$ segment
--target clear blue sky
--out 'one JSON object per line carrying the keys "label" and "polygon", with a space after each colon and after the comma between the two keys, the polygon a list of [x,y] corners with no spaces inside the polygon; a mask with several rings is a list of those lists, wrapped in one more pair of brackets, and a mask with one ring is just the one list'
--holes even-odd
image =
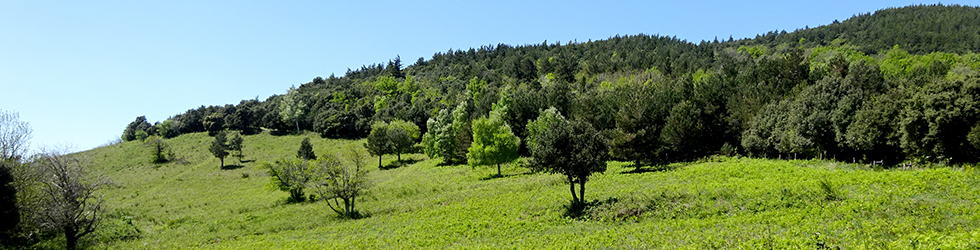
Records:
{"label": "clear blue sky", "polygon": [[[792,30],[806,26],[814,27],[884,8],[936,2],[898,1],[672,1],[665,3],[650,1],[431,1],[418,3],[406,1],[112,1],[40,1],[0,0],[0,109],[17,111],[34,129],[33,147],[73,146],[75,150],[87,150],[119,137],[127,124],[142,114],[154,122],[202,105],[223,105],[257,97],[262,100],[319,76],[343,75],[347,69],[387,61],[399,54],[407,66],[420,57],[430,58],[434,53],[500,43],[517,45],[604,39],[619,34],[661,34],[691,41],[750,37],[773,30]],[[947,4],[979,5],[980,1],[943,1]]]}

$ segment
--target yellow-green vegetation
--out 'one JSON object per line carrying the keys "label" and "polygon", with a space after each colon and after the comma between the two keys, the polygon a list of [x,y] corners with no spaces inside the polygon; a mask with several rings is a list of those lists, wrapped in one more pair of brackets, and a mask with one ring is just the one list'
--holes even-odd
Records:
{"label": "yellow-green vegetation", "polygon": [[[294,157],[302,139],[309,136],[317,156],[340,152],[346,144],[361,144],[365,141],[331,140],[309,135],[272,136],[266,133],[244,137],[245,163],[229,157],[223,170],[207,148],[212,139],[205,133],[195,133],[165,140],[175,151],[176,160],[163,164],[152,164],[149,150],[136,140],[80,153],[88,157],[91,167],[112,179],[116,185],[104,189],[107,211],[105,225],[93,236],[84,240],[98,249],[291,249],[536,248],[698,249],[715,248],[819,248],[824,247],[909,249],[913,248],[978,249],[980,243],[980,176],[971,166],[924,169],[874,171],[862,165],[812,161],[786,161],[740,158],[714,158],[693,163],[675,164],[664,171],[639,172],[623,163],[610,162],[606,172],[593,175],[585,188],[589,206],[580,211],[568,211],[570,195],[563,176],[531,172],[517,164],[503,165],[503,178],[489,178],[497,169],[438,165],[442,161],[419,154],[403,155],[403,159],[415,163],[386,170],[372,168],[367,175],[373,186],[358,202],[357,210],[366,217],[354,220],[340,218],[323,203],[286,203],[288,194],[272,187],[266,170],[258,167],[260,162]],[[394,156],[384,156],[385,164],[393,164]]]}

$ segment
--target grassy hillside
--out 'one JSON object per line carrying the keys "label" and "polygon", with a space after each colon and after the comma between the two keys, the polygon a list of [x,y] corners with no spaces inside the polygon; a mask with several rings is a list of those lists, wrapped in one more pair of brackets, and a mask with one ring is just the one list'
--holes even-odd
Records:
{"label": "grassy hillside", "polygon": [[[694,163],[672,165],[672,170],[636,173],[616,162],[588,183],[586,197],[594,203],[581,212],[566,209],[570,195],[562,176],[530,172],[517,166],[504,166],[504,178],[489,178],[496,169],[438,165],[439,161],[420,155],[402,156],[419,162],[390,170],[372,169],[369,175],[375,186],[358,202],[358,210],[368,217],[356,220],[340,219],[322,203],[286,204],[287,194],[269,187],[269,177],[257,163],[295,155],[303,136],[273,136],[265,133],[246,137],[246,163],[225,159],[234,168],[222,170],[206,149],[211,138],[200,132],[167,140],[184,163],[148,164],[150,158],[140,143],[133,141],[83,152],[93,168],[110,177],[116,186],[104,190],[108,210],[105,226],[88,240],[97,248],[122,249],[254,249],[437,248],[750,248],[913,248],[917,247],[963,249],[980,247],[980,176],[972,167],[877,171],[862,166],[830,162],[721,158]],[[318,156],[361,141],[331,140],[309,134]],[[395,157],[385,157],[386,164]]]}

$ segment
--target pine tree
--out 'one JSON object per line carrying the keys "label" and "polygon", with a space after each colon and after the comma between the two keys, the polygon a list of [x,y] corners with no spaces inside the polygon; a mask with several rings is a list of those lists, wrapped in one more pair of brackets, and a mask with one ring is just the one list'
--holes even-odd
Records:
{"label": "pine tree", "polygon": [[297,153],[297,157],[304,160],[316,160],[317,158],[315,154],[312,146],[310,142],[309,138],[304,138]]}
{"label": "pine tree", "polygon": [[223,168],[224,166],[223,161],[225,157],[229,155],[227,142],[226,135],[226,131],[220,131],[215,135],[214,140],[211,145],[209,149],[212,154],[216,157],[220,159],[221,163],[220,167]]}

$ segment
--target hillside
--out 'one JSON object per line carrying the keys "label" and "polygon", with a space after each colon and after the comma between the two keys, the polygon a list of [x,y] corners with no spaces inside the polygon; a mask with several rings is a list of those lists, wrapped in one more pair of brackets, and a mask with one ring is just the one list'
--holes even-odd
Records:
{"label": "hillside", "polygon": [[[182,134],[227,129],[255,132],[264,128],[287,134],[299,130],[315,132],[324,138],[366,138],[374,122],[404,120],[416,124],[424,135],[428,129],[427,121],[443,110],[463,109],[465,123],[487,115],[505,87],[513,90],[506,119],[516,137],[527,139],[526,123],[551,106],[565,116],[590,123],[615,143],[613,158],[645,166],[697,159],[722,151],[754,156],[849,159],[866,163],[883,160],[892,165],[904,162],[977,162],[980,143],[980,84],[980,55],[976,54],[980,22],[976,21],[980,8],[965,6],[921,5],[884,9],[826,25],[787,32],[770,32],[751,39],[693,43],[666,36],[642,34],[612,37],[607,40],[513,46],[504,44],[436,53],[430,58],[404,67],[400,58],[350,71],[343,76],[318,77],[285,95],[277,95],[264,100],[244,100],[237,105],[197,107],[154,124],[142,116],[126,127],[122,138],[132,141],[142,135],[159,135],[169,138]],[[297,100],[298,117],[283,120],[283,100]],[[527,147],[521,146],[520,154],[527,157]]]}
{"label": "hillside", "polygon": [[[496,169],[437,165],[438,161],[419,155],[402,156],[419,162],[391,170],[370,169],[369,178],[374,184],[357,208],[368,217],[355,220],[340,219],[322,203],[285,204],[287,193],[270,188],[267,172],[257,167],[258,162],[293,156],[303,136],[274,136],[264,133],[246,137],[246,160],[257,160],[226,171],[218,168],[218,161],[204,150],[210,139],[205,133],[194,133],[167,140],[186,163],[150,164],[140,142],[128,142],[81,153],[90,159],[90,166],[109,176],[116,184],[103,192],[108,200],[106,225],[90,239],[95,248],[124,249],[233,249],[454,248],[781,248],[859,247],[882,248],[977,248],[980,242],[980,177],[971,165],[963,169],[942,168],[907,171],[873,171],[861,165],[814,161],[786,161],[739,158],[717,158],[695,163],[670,165],[673,170],[635,173],[624,164],[610,161],[608,170],[589,181],[587,198],[594,204],[579,214],[569,214],[567,187],[560,175],[533,173],[517,166],[505,166],[503,178],[488,178]],[[320,156],[347,144],[363,142],[313,138],[314,149]],[[237,160],[228,160],[229,165],[238,165]],[[385,157],[386,164],[395,157]]]}
{"label": "hillside", "polygon": [[[693,248],[839,248],[980,249],[980,176],[975,168],[980,159],[980,28],[978,7],[930,5],[885,9],[825,25],[788,32],[770,32],[753,39],[693,42],[660,35],[627,35],[599,41],[486,46],[438,53],[407,66],[397,57],[386,64],[368,65],[340,76],[321,77],[266,100],[244,100],[238,104],[195,108],[156,123],[141,116],[123,130],[123,142],[79,153],[92,169],[114,180],[114,185],[102,191],[107,199],[105,226],[87,241],[98,249],[161,249],[486,248]],[[384,170],[372,165],[367,174],[371,187],[357,202],[358,219],[341,219],[322,202],[287,203],[288,193],[276,189],[262,163],[294,158],[302,140],[309,137],[317,155],[331,155],[350,145],[359,148],[382,122],[417,125],[421,135],[441,130],[452,149],[436,151],[432,140],[415,141],[420,152],[400,155],[408,163],[395,165],[392,155],[383,156]],[[563,176],[529,171],[529,124],[548,109],[595,132],[596,141],[608,142],[607,169],[588,178],[585,208],[570,205],[567,180]],[[443,163],[438,154],[465,154],[475,139],[473,125],[491,112],[519,142],[521,160],[503,165],[503,177],[495,177],[496,168]],[[208,150],[214,131],[238,131],[245,135],[245,161],[227,157],[223,170]],[[142,139],[159,134],[174,149],[174,161],[153,165]],[[59,245],[49,237],[41,247]]]}

